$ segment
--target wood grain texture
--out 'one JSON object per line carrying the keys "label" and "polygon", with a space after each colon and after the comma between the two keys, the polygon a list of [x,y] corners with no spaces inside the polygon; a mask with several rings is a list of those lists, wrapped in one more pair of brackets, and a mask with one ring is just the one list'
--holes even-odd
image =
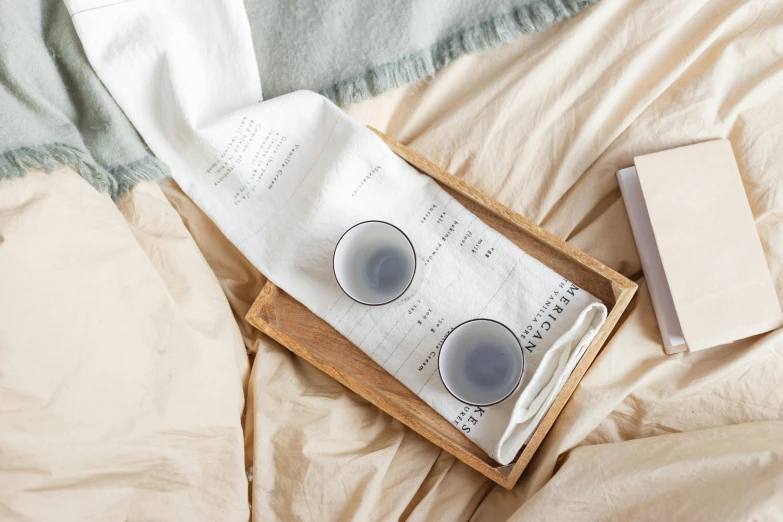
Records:
{"label": "wood grain texture", "polygon": [[333,328],[271,282],[267,283],[246,316],[247,320],[260,330],[424,437],[498,484],[509,489],[513,487],[624,312],[637,289],[634,283],[467,184],[416,153],[376,130],[372,129],[397,154],[419,170],[430,176],[462,204],[486,223],[538,260],[602,300],[609,310],[607,319],[528,442],[522,449],[514,463],[504,466],[499,465],[452,424],[440,415]]}

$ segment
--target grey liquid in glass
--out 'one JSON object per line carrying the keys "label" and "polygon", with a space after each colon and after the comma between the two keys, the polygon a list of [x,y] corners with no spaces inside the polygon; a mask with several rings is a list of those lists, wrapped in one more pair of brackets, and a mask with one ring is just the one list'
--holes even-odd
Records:
{"label": "grey liquid in glass", "polygon": [[466,392],[473,396],[484,397],[497,394],[498,390],[510,390],[516,386],[519,376],[516,361],[510,352],[507,344],[492,340],[480,341],[465,347],[465,353],[464,364],[457,370],[462,374],[457,376],[461,380]]}
{"label": "grey liquid in glass", "polygon": [[407,253],[395,248],[381,248],[368,257],[365,267],[365,280],[367,284],[381,295],[395,296],[399,294],[409,283],[413,264],[411,257]]}

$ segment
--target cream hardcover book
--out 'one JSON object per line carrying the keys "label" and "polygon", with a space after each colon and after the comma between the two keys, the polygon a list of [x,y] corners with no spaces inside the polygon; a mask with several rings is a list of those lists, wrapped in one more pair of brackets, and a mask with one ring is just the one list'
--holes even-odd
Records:
{"label": "cream hardcover book", "polygon": [[658,321],[666,353],[700,350],[728,343],[775,329],[783,324],[783,315],[729,140],[715,140],[637,157],[634,166],[619,171],[617,175]]}

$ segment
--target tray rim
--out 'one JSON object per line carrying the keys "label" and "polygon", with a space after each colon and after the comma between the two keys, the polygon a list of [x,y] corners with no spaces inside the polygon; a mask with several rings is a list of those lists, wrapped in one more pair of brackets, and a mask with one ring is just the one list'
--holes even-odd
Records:
{"label": "tray rim", "polygon": [[549,247],[557,251],[591,271],[595,275],[609,282],[613,291],[614,303],[605,303],[609,314],[531,437],[514,462],[508,465],[490,466],[475,456],[455,447],[432,431],[413,422],[400,411],[390,411],[383,400],[368,396],[352,387],[338,370],[320,361],[296,340],[287,333],[259,317],[263,309],[274,306],[274,302],[284,291],[270,281],[266,283],[246,315],[246,320],[259,330],[370,402],[377,407],[502,487],[510,490],[516,483],[588,369],[620,321],[638,288],[635,283],[500,203],[376,129],[369,127],[397,155],[438,182],[460,193],[506,221],[537,237]]}

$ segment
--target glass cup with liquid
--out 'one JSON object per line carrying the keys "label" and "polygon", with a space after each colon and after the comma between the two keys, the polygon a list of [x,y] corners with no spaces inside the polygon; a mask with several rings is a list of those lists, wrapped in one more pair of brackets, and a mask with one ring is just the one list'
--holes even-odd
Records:
{"label": "glass cup with liquid", "polygon": [[346,231],[336,245],[333,258],[334,274],[341,289],[352,299],[362,304],[376,306],[387,304],[399,298],[410,286],[416,270],[416,255],[411,241],[400,229],[389,223],[381,221],[367,221],[357,224]]}
{"label": "glass cup with liquid", "polygon": [[508,327],[497,321],[481,318],[464,322],[451,331],[442,344],[439,355],[438,368],[443,384],[452,395],[465,404],[482,407],[497,404],[512,395],[520,385],[524,371],[525,359],[523,349],[517,337]]}

